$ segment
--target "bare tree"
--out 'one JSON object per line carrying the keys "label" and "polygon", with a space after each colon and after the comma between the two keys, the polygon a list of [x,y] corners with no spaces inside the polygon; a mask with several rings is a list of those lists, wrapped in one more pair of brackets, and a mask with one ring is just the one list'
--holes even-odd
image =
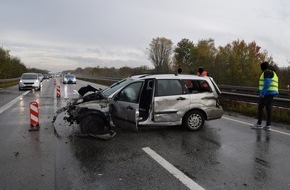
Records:
{"label": "bare tree", "polygon": [[158,38],[153,38],[152,42],[150,44],[150,48],[146,49],[148,50],[148,57],[149,59],[153,64],[157,72],[165,71],[169,71],[171,62],[170,61],[171,58],[170,57],[172,53],[173,45],[172,41],[163,37],[156,37]]}

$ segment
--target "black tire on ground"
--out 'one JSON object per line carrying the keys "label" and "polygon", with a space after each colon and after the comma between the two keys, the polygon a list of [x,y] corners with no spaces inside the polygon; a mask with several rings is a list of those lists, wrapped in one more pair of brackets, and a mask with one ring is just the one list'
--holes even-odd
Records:
{"label": "black tire on ground", "polygon": [[188,130],[195,131],[199,130],[204,127],[205,118],[204,114],[200,111],[196,110],[194,110],[189,112],[184,116],[183,121],[183,126],[187,128]]}
{"label": "black tire on ground", "polygon": [[99,115],[95,114],[92,114],[85,117],[81,120],[79,125],[80,125],[81,132],[84,134],[100,134],[104,132],[105,126],[105,122],[103,118]]}

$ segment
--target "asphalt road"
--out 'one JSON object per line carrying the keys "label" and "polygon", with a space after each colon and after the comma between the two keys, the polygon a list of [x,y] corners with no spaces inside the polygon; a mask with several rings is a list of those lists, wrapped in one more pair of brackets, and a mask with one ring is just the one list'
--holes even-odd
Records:
{"label": "asphalt road", "polygon": [[[57,109],[65,105],[68,99],[77,97],[75,90],[89,83],[79,80],[76,85],[64,85],[58,82],[61,88],[61,97],[56,99],[56,86],[53,79],[43,81],[42,91],[18,91],[17,86],[0,90],[0,189],[49,189],[99,189],[103,190],[152,189],[174,190],[179,189],[205,189],[209,190],[230,189],[273,189],[278,190],[290,189],[290,131],[280,124],[273,124],[273,131],[256,130],[250,129],[249,125],[256,122],[255,118],[244,117],[237,114],[225,114],[222,119],[206,122],[203,130],[196,132],[189,132],[178,126],[174,127],[168,127],[140,128],[139,133],[129,129],[116,128],[117,134],[113,139],[107,140],[75,136],[74,133],[79,130],[77,125],[70,126],[61,119],[65,115],[60,115],[53,125],[52,118]],[[37,101],[39,105],[39,115],[40,131],[31,131],[29,105],[32,101]],[[94,87],[102,87],[95,84]]]}

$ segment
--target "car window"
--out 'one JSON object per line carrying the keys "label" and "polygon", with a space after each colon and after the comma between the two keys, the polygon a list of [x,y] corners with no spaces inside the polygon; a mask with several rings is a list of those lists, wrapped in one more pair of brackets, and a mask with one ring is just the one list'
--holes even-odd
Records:
{"label": "car window", "polygon": [[205,80],[182,80],[182,83],[183,81],[185,87],[187,88],[190,93],[194,93],[209,92],[211,91],[210,87],[207,81]]}
{"label": "car window", "polygon": [[132,82],[134,80],[130,78],[126,78],[128,79],[124,79],[113,84],[109,87],[102,91],[102,93],[105,97],[109,97],[110,95],[126,85]]}
{"label": "car window", "polygon": [[65,78],[69,79],[73,79],[76,78],[72,75],[66,75]]}
{"label": "car window", "polygon": [[37,79],[37,75],[35,74],[23,74],[21,78],[24,79]]}
{"label": "car window", "polygon": [[138,83],[134,83],[129,85],[120,91],[118,98],[119,101],[122,101],[136,103],[138,102],[139,94],[140,90],[142,86],[142,82],[136,82]]}
{"label": "car window", "polygon": [[183,91],[183,89],[181,83],[178,81],[180,80],[168,79],[157,80],[157,95],[155,96],[162,96],[177,95],[185,93]]}

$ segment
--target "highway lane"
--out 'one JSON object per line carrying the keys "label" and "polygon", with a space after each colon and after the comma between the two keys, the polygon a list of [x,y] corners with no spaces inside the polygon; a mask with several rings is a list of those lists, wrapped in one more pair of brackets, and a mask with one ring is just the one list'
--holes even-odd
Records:
{"label": "highway lane", "polygon": [[[77,85],[64,85],[60,83],[61,89],[61,98],[56,98],[54,80],[44,81],[42,91],[30,92],[21,99],[0,114],[0,189],[189,189],[194,186],[184,184],[183,180],[187,179],[189,184],[196,184],[195,188],[214,189],[290,189],[290,183],[289,176],[290,172],[289,131],[276,127],[271,132],[253,130],[248,127],[257,119],[236,115],[225,115],[222,119],[206,122],[204,130],[196,132],[190,132],[178,127],[141,128],[139,134],[129,129],[116,128],[117,134],[115,138],[106,141],[92,138],[82,138],[74,136],[74,132],[79,130],[77,126],[70,126],[62,120],[63,115],[59,116],[54,125],[50,122],[56,110],[65,105],[67,100],[78,95],[74,92],[88,82],[78,81]],[[29,132],[29,105],[30,101],[39,101],[40,131]],[[13,100],[12,95],[17,98],[25,91],[11,90],[9,101]],[[164,159],[159,163],[157,157],[151,157],[146,150],[151,150]],[[166,161],[177,170],[180,175],[172,175],[172,168],[167,168]],[[8,98],[4,102],[0,101],[2,107],[8,103]],[[0,99],[4,99],[2,93]]]}
{"label": "highway lane", "polygon": [[[54,141],[53,130],[49,121],[48,118],[50,114],[54,113],[53,96],[46,95],[45,92],[49,90],[49,86],[44,85],[43,91],[30,92],[25,96],[9,108],[2,112],[0,118],[1,122],[0,127],[1,132],[0,137],[1,154],[0,157],[1,164],[0,175],[1,180],[0,189],[21,189],[24,187],[28,189],[39,189],[43,188],[52,189],[54,188],[54,166],[53,168],[54,152],[53,147],[49,145]],[[38,132],[27,132],[30,127],[29,106],[30,101],[38,101],[40,106],[40,124],[41,130]],[[18,97],[19,93],[22,94],[26,92],[24,91],[18,92],[18,87],[14,87],[17,91],[13,92],[11,88],[7,89],[11,97]]]}
{"label": "highway lane", "polygon": [[[42,91],[18,91],[18,86],[2,89],[0,91],[0,103],[1,107],[0,124],[0,164],[0,189],[22,189],[22,187],[27,187],[24,189],[55,189],[55,148],[56,138],[53,126],[51,122],[54,114],[58,108],[65,105],[68,97],[77,97],[77,94],[73,91],[79,88],[77,85],[72,85],[68,89],[66,85],[62,85],[59,77],[57,81],[62,88],[62,98],[56,98],[56,87],[53,79],[42,81]],[[30,126],[29,104],[33,101],[39,102],[39,113],[40,131],[29,132]]]}

